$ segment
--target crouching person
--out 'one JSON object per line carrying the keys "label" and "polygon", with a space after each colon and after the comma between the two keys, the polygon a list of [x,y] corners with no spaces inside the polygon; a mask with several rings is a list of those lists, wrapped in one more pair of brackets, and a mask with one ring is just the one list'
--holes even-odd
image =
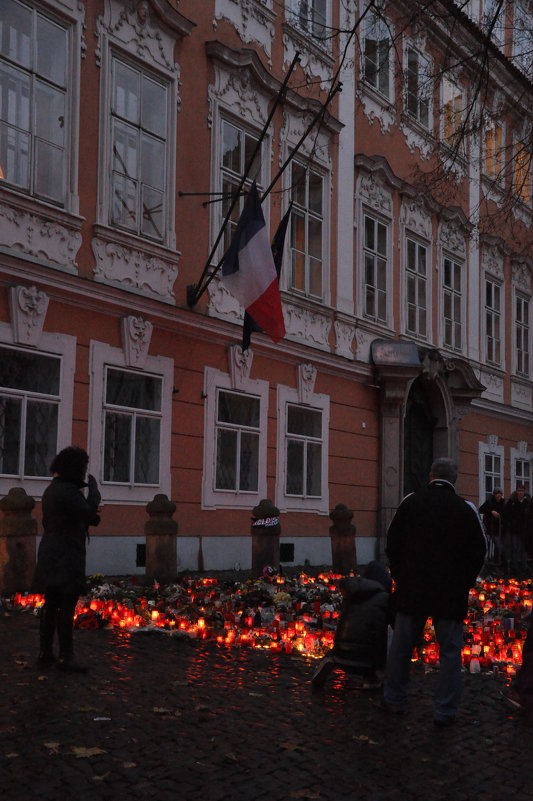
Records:
{"label": "crouching person", "polygon": [[384,566],[374,560],[367,567],[363,576],[343,579],[340,586],[343,599],[332,651],[321,660],[312,677],[312,691],[317,692],[323,689],[328,676],[335,669],[340,669],[354,674],[361,678],[363,688],[368,689],[380,686],[385,668],[387,653],[388,626],[391,621],[391,601],[392,579]]}

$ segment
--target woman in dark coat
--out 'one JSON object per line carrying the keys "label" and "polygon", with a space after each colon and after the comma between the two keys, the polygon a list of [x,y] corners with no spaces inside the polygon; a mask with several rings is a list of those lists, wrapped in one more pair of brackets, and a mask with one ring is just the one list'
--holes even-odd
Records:
{"label": "woman in dark coat", "polygon": [[[45,599],[40,622],[40,644],[39,663],[45,666],[54,662],[53,647],[54,634],[57,627],[59,645],[58,668],[78,672],[86,670],[73,658],[73,622],[76,604],[80,594],[86,591],[85,546],[89,525],[98,525],[99,519],[97,512],[101,498],[95,478],[90,475],[86,484],[85,479],[89,458],[83,449],[71,446],[64,449],[56,455],[51,465],[51,471],[54,478],[43,494],[42,503],[43,525],[44,532],[39,548],[33,587],[35,592],[44,593]],[[81,490],[87,486],[89,491],[86,499]]]}

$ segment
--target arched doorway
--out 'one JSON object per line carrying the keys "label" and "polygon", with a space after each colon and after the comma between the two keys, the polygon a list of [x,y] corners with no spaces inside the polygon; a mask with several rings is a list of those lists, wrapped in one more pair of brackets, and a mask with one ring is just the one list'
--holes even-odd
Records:
{"label": "arched doorway", "polygon": [[433,460],[433,433],[435,425],[435,421],[428,398],[421,380],[418,379],[414,381],[408,396],[404,421],[404,452],[403,491],[404,495],[418,490],[426,484],[428,480],[429,469]]}
{"label": "arched doorway", "polygon": [[448,424],[445,402],[439,386],[439,379],[423,374],[412,382],[405,406],[403,447],[403,495],[416,491],[427,483],[432,462],[436,457],[453,455],[450,451]]}

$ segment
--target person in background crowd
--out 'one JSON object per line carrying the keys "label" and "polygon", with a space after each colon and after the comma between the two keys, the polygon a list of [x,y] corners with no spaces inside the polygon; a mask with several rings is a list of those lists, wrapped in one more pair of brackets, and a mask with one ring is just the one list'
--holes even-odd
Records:
{"label": "person in background crowd", "polygon": [[[59,644],[59,658],[56,664],[57,668],[75,672],[85,672],[85,668],[74,659],[73,648],[73,624],[75,609],[79,595],[86,591],[86,539],[88,535],[88,526],[98,525],[100,519],[97,513],[101,498],[95,478],[90,475],[86,485],[85,480],[89,459],[87,452],[80,448],[71,446],[64,449],[54,457],[50,468],[54,478],[43,494],[42,503],[43,526],[44,532],[39,548],[33,584],[33,592],[44,593],[45,602],[41,612],[39,665],[46,666],[55,662],[53,650],[54,635],[57,628]],[[81,489],[88,486],[87,499]]]}
{"label": "person in background crowd", "polygon": [[528,539],[530,523],[530,497],[526,494],[523,482],[517,482],[516,491],[512,493],[505,507],[504,514],[504,525],[505,529],[504,542],[504,549],[507,573],[515,575],[523,573],[527,568],[526,544]]}
{"label": "person in background crowd", "polygon": [[469,590],[474,584],[484,563],[486,548],[486,539],[478,513],[473,506],[456,494],[454,486],[457,478],[457,464],[449,458],[438,458],[431,465],[429,483],[421,490],[407,496],[399,506],[388,530],[386,551],[396,588],[393,597],[395,612],[394,631],[388,656],[384,689],[384,707],[388,712],[403,713],[406,707],[413,649],[420,640],[428,617],[432,617],[439,649],[440,666],[434,697],[434,723],[439,726],[454,724],[462,691],[462,669],[463,621],[467,614]]}
{"label": "person in background crowd", "polygon": [[391,602],[392,580],[386,568],[377,561],[371,561],[361,577],[344,578],[339,586],[343,599],[332,651],[321,660],[312,677],[312,691],[316,692],[323,689],[328,675],[333,669],[338,668],[360,676],[364,690],[381,686],[387,653],[388,626],[391,622]]}
{"label": "person in background crowd", "polygon": [[479,509],[488,539],[488,562],[499,567],[502,563],[503,557],[503,525],[505,505],[502,489],[497,486]]}

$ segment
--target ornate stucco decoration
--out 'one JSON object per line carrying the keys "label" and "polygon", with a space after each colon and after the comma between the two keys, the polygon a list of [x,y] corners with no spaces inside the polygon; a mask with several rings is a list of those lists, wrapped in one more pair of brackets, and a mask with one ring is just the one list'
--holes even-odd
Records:
{"label": "ornate stucco decoration", "polygon": [[315,366],[310,363],[298,365],[297,383],[298,399],[299,403],[304,404],[308,404],[311,402],[314,390],[317,374],[317,370]]}
{"label": "ornate stucco decoration", "polygon": [[104,11],[103,15],[97,19],[95,35],[98,39],[98,46],[96,50],[96,64],[100,66],[104,47],[103,40],[104,35],[110,36],[137,57],[159,66],[172,73],[178,73],[178,65],[174,63],[174,54],[175,38],[167,33],[160,25],[152,6],[158,7],[159,3],[155,2],[151,3],[146,0],[128,0],[124,3],[117,0],[105,0]]}
{"label": "ornate stucco decoration", "polygon": [[249,349],[243,352],[241,346],[237,345],[230,345],[228,348],[228,366],[232,389],[237,390],[241,390],[245,389],[246,383],[249,379],[253,360],[253,352]]}
{"label": "ornate stucco decoration", "polygon": [[335,320],[334,324],[335,340],[335,351],[336,355],[344,357],[353,361],[354,357],[352,348],[355,334],[355,329],[353,323],[350,323],[339,320]]}
{"label": "ornate stucco decoration", "polygon": [[359,327],[355,328],[356,350],[356,360],[366,363],[370,363],[371,357],[371,343],[375,340],[376,336],[375,332],[366,330]]}
{"label": "ornate stucco decoration", "polygon": [[209,300],[207,310],[210,316],[218,317],[234,323],[242,323],[244,312],[238,301],[234,297],[227,289],[222,281],[217,277],[211,281],[208,287],[208,292]]}
{"label": "ornate stucco decoration", "polygon": [[[511,385],[511,402],[512,406],[524,409],[531,412],[532,406],[532,390],[530,386],[523,382],[515,380],[512,380]],[[520,446],[523,443],[519,443]]]}
{"label": "ornate stucco decoration", "polygon": [[242,119],[255,124],[259,127],[263,127],[268,117],[268,96],[258,91],[250,68],[243,67],[237,71],[229,71],[215,64],[215,83],[208,86],[208,98],[209,106],[208,123],[210,128],[216,118],[215,107],[217,103],[221,103]]}
{"label": "ornate stucco decoration", "polygon": [[359,175],[357,193],[361,201],[375,210],[384,213],[388,216],[391,216],[393,212],[393,204],[392,195],[385,186],[382,180],[376,174],[372,173],[367,175]]}
{"label": "ornate stucco decoration", "polygon": [[76,257],[82,241],[81,233],[78,229],[78,221],[65,215],[58,214],[58,220],[51,219],[49,210],[41,215],[35,207],[31,212],[10,202],[10,204],[0,203],[0,247],[27,255],[39,262],[47,262],[68,272],[77,272]]}
{"label": "ornate stucco decoration", "polygon": [[96,237],[92,241],[92,247],[96,262],[94,273],[95,280],[101,282],[112,282],[126,289],[150,294],[160,300],[174,304],[173,286],[178,274],[178,265],[167,259],[111,241],[104,241]]}
{"label": "ornate stucco decoration", "polygon": [[361,80],[356,94],[360,101],[365,115],[368,119],[371,126],[373,126],[375,121],[379,123],[381,134],[387,134],[396,121],[396,110],[395,106],[376,92]]}
{"label": "ornate stucco decoration", "polygon": [[448,221],[442,221],[439,227],[439,241],[442,247],[452,253],[464,258],[466,254],[465,236],[463,231],[458,223],[452,220]]}
{"label": "ornate stucco decoration", "polygon": [[502,281],[504,280],[504,267],[503,254],[500,248],[496,245],[483,244],[481,260],[482,264],[482,268],[485,272]]}
{"label": "ornate stucco decoration", "polygon": [[216,30],[218,20],[224,19],[230,22],[238,33],[242,41],[246,43],[253,42],[260,44],[264,49],[271,65],[271,48],[275,33],[275,15],[272,10],[272,0],[261,2],[257,0],[216,0],[213,25]]}
{"label": "ornate stucco decoration", "polygon": [[429,241],[432,239],[432,219],[423,201],[417,198],[404,198],[401,209],[400,216],[400,222],[405,228],[414,233]]}
{"label": "ornate stucco decoration", "polygon": [[[315,128],[303,142],[299,151],[301,156],[312,157],[314,161],[320,163],[329,170],[331,170],[331,159],[329,155],[330,138],[324,130]],[[295,114],[285,109],[283,116],[283,126],[280,132],[280,144],[287,143],[294,146],[299,142],[309,125],[313,115],[309,114]],[[280,147],[280,167],[284,162],[287,155],[283,147]]]}
{"label": "ornate stucco decoration", "polygon": [[532,267],[531,260],[527,259],[512,259],[512,281],[514,286],[519,290],[530,296],[532,294],[531,283],[531,273]]}
{"label": "ornate stucco decoration", "polygon": [[311,347],[330,352],[329,336],[332,326],[330,315],[317,310],[313,310],[287,302],[283,304],[286,329],[286,337]]}
{"label": "ornate stucco decoration", "polygon": [[496,450],[498,446],[498,435],[493,434],[489,434],[487,438],[489,452],[493,453],[497,451]]}
{"label": "ornate stucco decoration", "polygon": [[121,323],[122,346],[126,365],[141,368],[144,366],[149,350],[153,328],[152,323],[140,317],[131,315],[122,318]]}
{"label": "ornate stucco decoration", "polygon": [[27,345],[38,346],[39,344],[49,303],[49,296],[35,286],[20,286],[10,288],[9,296],[12,332],[14,342]]}

